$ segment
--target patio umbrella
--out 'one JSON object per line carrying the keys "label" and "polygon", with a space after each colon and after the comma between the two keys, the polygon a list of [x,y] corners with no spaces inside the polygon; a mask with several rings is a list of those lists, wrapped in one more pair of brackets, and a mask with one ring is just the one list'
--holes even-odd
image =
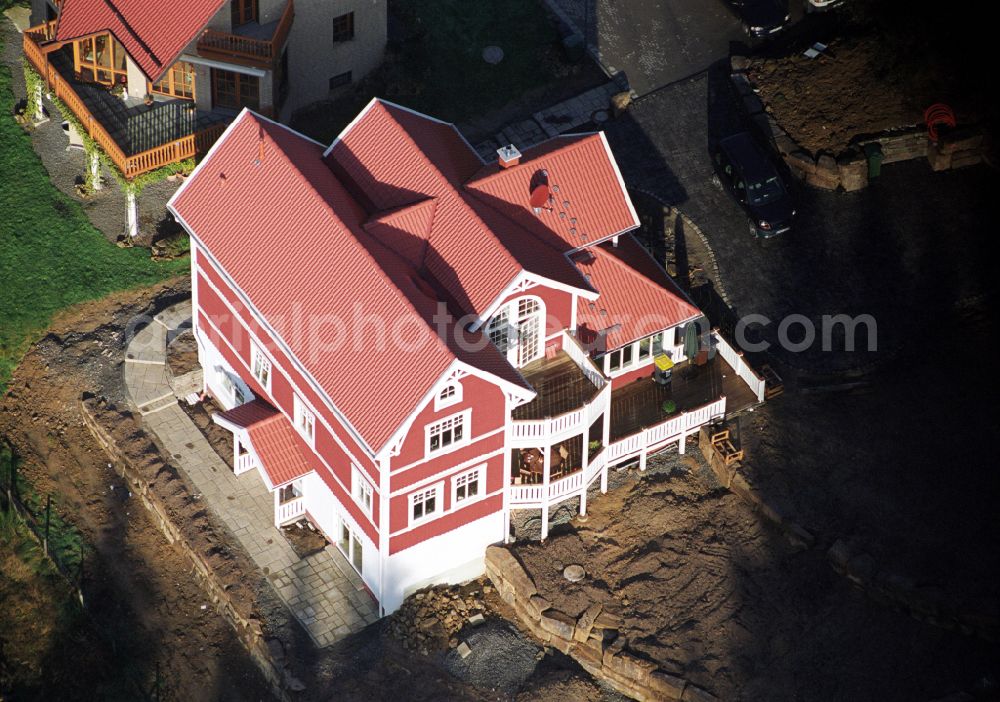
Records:
{"label": "patio umbrella", "polygon": [[697,354],[699,349],[699,343],[697,326],[693,321],[685,326],[684,341],[684,354],[689,360],[693,360]]}

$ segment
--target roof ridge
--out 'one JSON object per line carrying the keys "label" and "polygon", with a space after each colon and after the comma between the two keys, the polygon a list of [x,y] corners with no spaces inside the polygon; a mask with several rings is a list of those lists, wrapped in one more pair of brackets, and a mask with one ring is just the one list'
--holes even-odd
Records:
{"label": "roof ridge", "polygon": [[[378,276],[381,284],[395,296],[415,317],[423,322],[430,333],[431,342],[446,353],[452,361],[457,358],[448,344],[438,334],[431,321],[424,316],[407,294],[359,238],[359,234],[347,222],[343,220],[329,202],[317,189],[310,178],[306,176],[298,165],[281,147],[271,134],[271,138],[275,143],[275,147],[282,151],[285,159],[299,174],[308,185],[311,191],[339,224],[343,227],[350,241],[349,245],[382,274]],[[262,122],[256,118],[256,114],[248,110],[246,114],[252,115],[257,125],[282,126],[269,120]],[[334,179],[341,181],[326,165],[324,157],[320,153],[319,160],[321,165],[329,171]],[[369,445],[377,454],[384,446],[373,447]],[[285,130],[292,135],[297,135],[295,131]],[[371,236],[366,232],[362,232],[367,236]],[[363,439],[367,445],[367,439]]]}
{"label": "roof ridge", "polygon": [[[386,106],[387,104],[410,113],[419,118],[443,124],[448,124],[443,122],[385,101],[380,98],[375,98],[392,120],[402,132],[405,139],[412,145],[422,161],[429,165],[446,185],[447,189],[456,195],[462,206],[495,241],[499,244],[507,261],[522,271],[525,270],[519,261],[511,252],[507,246],[492,230],[472,208],[467,205],[461,195],[462,188],[456,187],[430,159],[421,147],[413,138],[406,128]],[[431,244],[435,229],[432,224],[427,236],[427,242]],[[437,208],[434,214],[435,221],[437,216]]]}
{"label": "roof ridge", "polygon": [[[587,133],[568,135],[556,135],[525,149],[526,152],[558,139],[572,139],[569,143],[547,152],[544,156],[550,156],[571,150],[595,138],[599,138],[600,132]],[[464,187],[474,187],[475,184],[486,183],[508,174],[526,163],[519,163],[518,165],[508,169],[500,168],[495,172],[476,178],[475,174],[464,183]],[[529,154],[522,153],[522,159]],[[494,164],[485,164],[486,167],[490,167]]]}

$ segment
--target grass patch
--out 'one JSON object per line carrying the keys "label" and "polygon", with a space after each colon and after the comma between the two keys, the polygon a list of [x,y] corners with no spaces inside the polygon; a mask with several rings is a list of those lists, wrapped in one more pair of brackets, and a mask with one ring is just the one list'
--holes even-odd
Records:
{"label": "grass patch", "polygon": [[[295,125],[325,143],[333,139],[373,96],[383,97],[447,121],[457,122],[498,109],[528,91],[570,74],[575,67],[566,60],[559,34],[538,0],[433,0],[389,0],[389,12],[403,30],[403,36],[388,46],[384,63],[379,69],[335,101],[295,116]],[[496,66],[486,63],[482,57],[483,48],[491,45],[500,46],[505,56]]]}
{"label": "grass patch", "polygon": [[0,67],[0,184],[0,291],[0,395],[4,392],[14,369],[29,346],[47,326],[56,312],[72,304],[99,298],[119,290],[149,285],[187,270],[189,264],[183,260],[154,262],[146,249],[122,249],[112,246],[89,221],[78,204],[56,189],[49,180],[47,172],[33,150],[29,136],[12,119],[14,99],[9,68]]}

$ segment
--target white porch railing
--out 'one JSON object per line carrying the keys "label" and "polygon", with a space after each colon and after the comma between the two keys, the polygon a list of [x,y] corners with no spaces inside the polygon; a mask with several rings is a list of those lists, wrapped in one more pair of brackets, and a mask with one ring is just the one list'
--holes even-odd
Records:
{"label": "white porch railing", "polygon": [[284,503],[279,502],[277,496],[276,490],[275,507],[275,526],[280,526],[294,519],[301,517],[305,514],[305,502],[303,497],[299,497]]}
{"label": "white porch railing", "polygon": [[239,475],[255,468],[255,465],[252,454],[248,452],[241,455],[237,455],[235,461],[234,471],[236,475]]}
{"label": "white porch railing", "polygon": [[563,337],[562,348],[579,367],[588,379],[598,388],[603,388],[607,382],[600,370],[583,348],[575,337],[567,331],[563,330],[562,335]]}
{"label": "white porch railing", "polygon": [[738,352],[716,331],[712,331],[712,338],[715,342],[717,350],[725,361],[735,370],[737,374],[749,387],[756,396],[759,402],[763,402],[765,397],[765,381],[749,365],[744,358],[742,352]]}
{"label": "white porch railing", "polygon": [[617,462],[640,455],[644,451],[654,450],[679,440],[697,428],[725,415],[726,400],[724,396],[713,402],[690,411],[684,412],[659,424],[647,428],[637,433],[611,443],[604,452],[607,463]]}
{"label": "white porch railing", "polygon": [[537,420],[512,420],[511,438],[515,447],[529,447],[556,442],[582,432],[609,409],[611,396],[611,384],[606,384],[591,402],[578,409],[553,417]]}

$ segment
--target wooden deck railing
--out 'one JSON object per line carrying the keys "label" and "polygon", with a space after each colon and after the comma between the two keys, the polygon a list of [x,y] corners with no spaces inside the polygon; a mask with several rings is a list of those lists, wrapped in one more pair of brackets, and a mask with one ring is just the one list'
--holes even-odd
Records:
{"label": "wooden deck railing", "polygon": [[294,0],[288,0],[274,33],[270,39],[259,39],[210,29],[206,29],[198,41],[198,53],[207,56],[218,56],[226,59],[261,67],[270,68],[280,56],[280,52],[289,34],[294,16]]}
{"label": "wooden deck railing", "polygon": [[41,76],[52,93],[63,102],[82,124],[87,133],[101,148],[126,178],[131,179],[149,171],[205,153],[227,126],[220,123],[201,131],[188,135],[134,155],[127,155],[103,126],[92,114],[73,88],[47,60],[42,43],[54,36],[54,21],[25,31],[22,42],[24,54]]}

